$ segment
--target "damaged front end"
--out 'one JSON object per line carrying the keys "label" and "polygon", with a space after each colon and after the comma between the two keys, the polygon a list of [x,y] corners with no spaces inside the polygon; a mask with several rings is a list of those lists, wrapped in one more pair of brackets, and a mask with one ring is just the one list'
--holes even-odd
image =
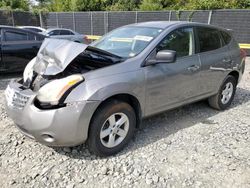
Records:
{"label": "damaged front end", "polygon": [[15,123],[18,129],[27,136],[47,145],[54,146],[73,146],[84,142],[87,138],[88,128],[91,117],[98,104],[98,101],[87,101],[76,97],[72,100],[65,102],[68,95],[78,86],[85,81],[84,74],[91,71],[117,63],[122,61],[122,58],[101,50],[89,46],[68,41],[53,39],[46,39],[40,49],[37,56],[29,63],[25,69],[22,79],[12,80],[7,87],[5,91],[6,101],[6,111],[8,115]]}
{"label": "damaged front end", "polygon": [[64,40],[52,39],[46,39],[43,43],[36,57],[32,59],[25,69],[23,75],[23,79],[18,81],[24,89],[29,89],[36,93],[36,98],[33,103],[40,109],[55,108],[66,105],[63,102],[67,96],[76,86],[85,81],[83,74],[91,71],[121,62],[122,58],[105,51],[83,44],[81,44]]}

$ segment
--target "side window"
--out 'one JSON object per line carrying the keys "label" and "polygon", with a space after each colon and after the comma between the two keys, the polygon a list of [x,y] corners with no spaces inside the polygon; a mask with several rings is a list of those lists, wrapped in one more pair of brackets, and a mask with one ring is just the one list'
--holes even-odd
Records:
{"label": "side window", "polygon": [[60,35],[72,35],[73,33],[71,31],[67,30],[61,30]]}
{"label": "side window", "polygon": [[227,33],[223,31],[221,31],[221,34],[225,43],[225,45],[226,45],[230,43],[232,38],[231,38],[230,34]]}
{"label": "side window", "polygon": [[194,39],[193,28],[182,28],[174,31],[169,34],[161,41],[156,50],[158,51],[163,50],[172,50],[176,51],[177,57],[180,57],[192,55],[194,51]]}
{"label": "side window", "polygon": [[4,35],[5,37],[5,41],[26,41],[28,39],[27,34],[27,33],[18,32],[12,31],[6,31]]}
{"label": "side window", "polygon": [[60,35],[60,30],[54,30],[52,31],[51,31],[47,34],[50,36]]}
{"label": "side window", "polygon": [[197,30],[198,38],[199,40],[200,52],[203,52],[215,50],[222,47],[222,40],[220,34],[220,32],[218,30],[209,28],[198,27]]}

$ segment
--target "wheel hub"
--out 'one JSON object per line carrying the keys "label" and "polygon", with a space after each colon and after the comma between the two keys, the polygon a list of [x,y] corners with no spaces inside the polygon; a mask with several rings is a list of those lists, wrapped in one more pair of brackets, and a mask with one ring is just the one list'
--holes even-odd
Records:
{"label": "wheel hub", "polygon": [[233,94],[233,84],[230,82],[228,82],[225,86],[225,87],[222,91],[221,100],[222,104],[227,104],[230,100]]}
{"label": "wheel hub", "polygon": [[122,113],[114,113],[116,114],[112,114],[104,123],[101,129],[100,134],[100,139],[102,144],[106,147],[111,148],[116,146],[120,144],[125,138],[128,132],[129,126],[129,120],[126,114]]}

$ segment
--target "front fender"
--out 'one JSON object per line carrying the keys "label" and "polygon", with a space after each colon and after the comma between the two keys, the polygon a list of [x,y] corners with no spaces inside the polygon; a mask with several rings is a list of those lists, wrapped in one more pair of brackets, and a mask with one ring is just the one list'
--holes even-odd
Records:
{"label": "front fender", "polygon": [[118,94],[128,94],[134,96],[139,102],[143,111],[144,111],[145,97],[145,90],[144,75],[142,71],[132,71],[134,72],[130,72],[119,74],[103,77],[90,80],[86,80],[74,89],[68,96],[65,101],[66,103],[69,102],[73,102],[85,100],[86,101],[103,101],[110,97],[111,97]]}

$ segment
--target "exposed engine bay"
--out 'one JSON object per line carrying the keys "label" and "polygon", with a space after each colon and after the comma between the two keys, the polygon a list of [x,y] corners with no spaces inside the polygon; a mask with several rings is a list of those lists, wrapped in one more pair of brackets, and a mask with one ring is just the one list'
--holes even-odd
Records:
{"label": "exposed engine bay", "polygon": [[46,39],[40,49],[36,58],[33,59],[27,66],[24,72],[24,76],[20,83],[26,88],[28,88],[34,91],[38,91],[41,87],[52,80],[65,78],[65,77],[76,74],[81,74],[118,63],[124,61],[124,59],[120,57],[105,51],[101,50],[97,48],[69,41],[60,40],[54,39]]}

